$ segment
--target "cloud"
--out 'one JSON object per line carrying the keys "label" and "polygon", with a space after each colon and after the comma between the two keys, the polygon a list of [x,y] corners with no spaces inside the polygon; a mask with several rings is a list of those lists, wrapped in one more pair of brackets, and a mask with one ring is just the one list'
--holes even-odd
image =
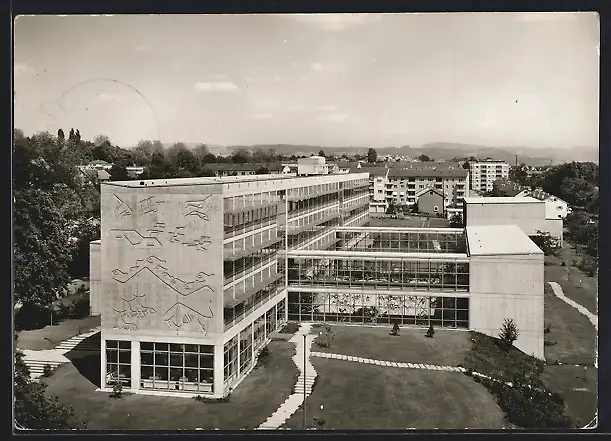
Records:
{"label": "cloud", "polygon": [[280,76],[274,76],[271,80],[271,82],[276,83],[280,82],[284,79]]}
{"label": "cloud", "polygon": [[319,62],[315,62],[310,65],[310,69],[313,70],[317,72],[326,73],[335,73],[340,71],[341,70],[339,66],[327,64],[324,64]]}
{"label": "cloud", "polygon": [[35,74],[36,70],[32,67],[24,63],[20,63],[16,62],[14,65],[14,73],[15,75],[20,74]]}
{"label": "cloud", "polygon": [[100,93],[95,95],[95,101],[107,103],[114,102],[119,102],[123,101],[123,97],[119,95],[115,94]]}
{"label": "cloud", "polygon": [[148,44],[144,43],[143,44],[137,45],[134,49],[139,52],[150,52],[151,48]]}
{"label": "cloud", "polygon": [[317,107],[317,110],[325,112],[333,112],[338,110],[336,106],[330,105],[323,105]]}
{"label": "cloud", "polygon": [[222,80],[227,78],[228,77],[224,74],[215,74],[211,75],[211,78],[217,80]]}
{"label": "cloud", "polygon": [[366,25],[381,20],[382,16],[381,14],[347,14],[296,14],[284,15],[289,19],[306,24],[312,25],[318,27],[327,32],[340,32],[355,27]]}
{"label": "cloud", "polygon": [[339,113],[328,113],[330,114],[320,115],[316,118],[317,121],[322,122],[342,122],[346,120],[348,116],[347,114]]}
{"label": "cloud", "polygon": [[260,113],[262,114],[257,114],[252,117],[255,119],[259,119],[257,120],[266,119],[270,119],[274,116],[272,114],[266,113]]}
{"label": "cloud", "polygon": [[218,82],[195,82],[195,90],[206,92],[211,91],[234,91],[240,89],[235,83],[228,81],[220,81]]}

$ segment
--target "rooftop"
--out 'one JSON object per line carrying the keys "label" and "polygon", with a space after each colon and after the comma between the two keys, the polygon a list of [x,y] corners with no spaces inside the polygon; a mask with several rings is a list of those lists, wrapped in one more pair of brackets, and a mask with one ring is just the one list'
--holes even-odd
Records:
{"label": "rooftop", "polygon": [[466,230],[468,247],[470,256],[520,255],[544,254],[542,250],[516,225],[490,225],[488,226],[467,226]]}
{"label": "rooftop", "polygon": [[501,204],[505,203],[509,204],[532,203],[540,203],[543,201],[530,197],[465,197],[464,200],[467,204]]}
{"label": "rooftop", "polygon": [[171,179],[133,180],[104,182],[103,185],[109,185],[123,187],[162,187],[185,186],[224,184],[231,184],[260,181],[273,180],[285,180],[290,179],[294,180],[298,179],[302,180],[326,177],[339,178],[343,180],[351,177],[352,179],[365,178],[364,173],[349,173],[347,174],[336,174],[322,175],[314,177],[303,177],[292,174],[272,174],[250,175],[234,176],[212,177],[176,178]]}
{"label": "rooftop", "polygon": [[392,168],[389,172],[389,178],[394,177],[435,177],[458,178],[466,178],[468,175],[468,171],[464,169],[458,169],[454,168],[450,169],[444,167],[435,169],[431,168],[427,169],[418,168],[410,169],[400,169]]}

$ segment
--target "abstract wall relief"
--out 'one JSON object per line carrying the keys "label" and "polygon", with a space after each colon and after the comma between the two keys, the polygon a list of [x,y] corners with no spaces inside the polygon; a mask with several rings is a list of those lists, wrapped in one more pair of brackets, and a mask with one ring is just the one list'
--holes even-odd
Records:
{"label": "abstract wall relief", "polygon": [[154,247],[161,247],[162,244],[158,238],[152,235],[150,236],[146,236],[142,235],[139,231],[131,229],[111,229],[110,231],[113,237],[120,240],[126,240],[131,246],[135,246],[139,245],[143,243],[147,246]]}
{"label": "abstract wall relief", "polygon": [[124,218],[132,215],[132,208],[125,202],[115,194],[113,194],[114,197],[117,205],[115,207],[113,211],[115,215],[122,219]]}
{"label": "abstract wall relief", "polygon": [[116,268],[112,271],[113,279],[120,283],[125,283],[134,277],[143,270],[148,270],[161,281],[177,293],[183,296],[188,296],[202,289],[206,289],[212,292],[214,291],[207,283],[207,279],[214,275],[203,272],[198,273],[195,280],[191,281],[185,281],[169,273],[165,265],[167,262],[154,256],[150,256],[145,259],[138,259],[134,265],[130,267],[126,271]]}
{"label": "abstract wall relief", "polygon": [[136,293],[128,293],[127,295],[118,297],[123,301],[123,309],[112,308],[118,314],[119,322],[114,328],[116,329],[131,330],[138,330],[138,318],[143,318],[149,315],[154,315],[156,311],[153,307],[145,306],[142,302],[146,297],[147,293],[139,294],[137,284],[136,287]]}
{"label": "abstract wall relief", "polygon": [[185,201],[185,217],[192,216],[196,216],[205,221],[210,221],[210,215],[209,215],[211,207],[210,203],[208,202],[212,195],[207,195],[204,199],[192,201]]}
{"label": "abstract wall relief", "polygon": [[158,212],[158,205],[165,203],[165,201],[155,201],[152,196],[142,200],[138,204],[138,211],[139,215],[154,214]]}
{"label": "abstract wall relief", "polygon": [[181,330],[182,326],[193,323],[197,323],[202,331],[207,334],[209,326],[209,322],[213,317],[213,313],[211,305],[211,301],[207,301],[208,305],[203,312],[198,311],[182,302],[178,301],[173,305],[164,313],[163,318],[164,322],[172,329],[176,331]]}

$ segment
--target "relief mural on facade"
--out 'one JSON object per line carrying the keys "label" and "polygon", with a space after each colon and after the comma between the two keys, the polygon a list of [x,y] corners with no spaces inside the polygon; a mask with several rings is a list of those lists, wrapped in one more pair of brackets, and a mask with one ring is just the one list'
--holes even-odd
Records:
{"label": "relief mural on facade", "polygon": [[[209,228],[214,199],[209,195],[199,200],[186,200],[172,195],[175,200],[157,196],[146,197],[137,203],[135,212],[125,201],[125,195],[112,194],[116,204],[113,208],[114,218],[110,229],[111,253],[108,257],[109,284],[116,283],[113,306],[109,325],[115,329],[134,331],[167,327],[175,331],[202,332],[206,334],[211,328],[211,321],[214,317],[213,296],[215,289],[215,273],[206,269],[214,259],[206,259],[206,252],[215,252]],[[109,262],[128,262],[133,259],[133,264],[116,265]],[[123,222],[128,216],[132,218],[128,227]]]}

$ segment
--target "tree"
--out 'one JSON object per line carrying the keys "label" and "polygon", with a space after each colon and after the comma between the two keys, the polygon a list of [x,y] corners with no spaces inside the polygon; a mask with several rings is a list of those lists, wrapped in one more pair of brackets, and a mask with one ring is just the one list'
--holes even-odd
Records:
{"label": "tree", "polygon": [[25,327],[38,326],[45,316],[44,312],[67,286],[70,280],[68,266],[71,261],[73,245],[69,238],[68,224],[54,202],[49,192],[41,189],[30,188],[14,191],[14,226],[13,233],[14,247],[14,301],[23,303],[19,316],[27,321],[18,324]]}
{"label": "tree", "polygon": [[418,156],[419,161],[424,162],[429,162],[431,160],[430,157],[424,154],[420,154],[422,155]]}
{"label": "tree", "polygon": [[528,185],[532,184],[531,180],[529,179],[528,172],[524,163],[523,163],[518,166],[512,166],[510,169],[509,176],[510,180],[516,183],[523,185]]}
{"label": "tree", "polygon": [[251,155],[249,151],[243,148],[240,148],[232,153],[231,156],[231,161],[236,164],[244,164],[250,162],[251,162]]}
{"label": "tree", "polygon": [[367,162],[370,163],[376,163],[377,161],[377,153],[375,149],[371,148],[369,148],[367,154]]}
{"label": "tree", "polygon": [[531,236],[531,240],[544,252],[544,255],[556,256],[560,247],[559,241],[555,238],[548,232],[543,232],[537,229],[537,235]]}
{"label": "tree", "polygon": [[178,171],[190,176],[196,176],[200,169],[200,163],[195,155],[189,150],[185,149],[178,152],[175,159]]}
{"label": "tree", "polygon": [[318,156],[325,157],[326,159],[326,154],[325,154],[324,150],[321,149],[318,153]]}
{"label": "tree", "polygon": [[111,143],[110,138],[106,135],[101,134],[96,136],[95,135],[94,142],[93,140],[95,146],[100,146],[98,145],[106,144],[110,145]]}
{"label": "tree", "polygon": [[465,161],[462,166],[463,169],[468,170],[470,169],[470,165],[469,161]]}
{"label": "tree", "polygon": [[115,162],[109,172],[111,181],[123,181],[131,179],[126,170],[126,166],[123,163]]}
{"label": "tree", "polygon": [[75,133],[73,128],[71,128],[69,134],[69,141],[76,143]]}
{"label": "tree", "polygon": [[503,342],[507,348],[510,348],[519,336],[519,331],[513,319],[509,318],[506,318],[503,323],[499,336],[499,337]]}
{"label": "tree", "polygon": [[267,163],[271,161],[270,157],[267,151],[266,151],[261,148],[256,148],[252,154],[251,157],[251,161],[255,163]]}
{"label": "tree", "polygon": [[65,135],[63,129],[60,128],[58,131],[58,135],[57,135],[59,140],[61,140],[63,142],[65,138]]}
{"label": "tree", "polygon": [[79,129],[77,129],[75,133],[75,138],[76,144],[80,143],[81,139],[81,135]]}
{"label": "tree", "polygon": [[269,174],[269,171],[267,167],[261,166],[255,170],[255,174],[259,175],[262,174]]}
{"label": "tree", "polygon": [[458,213],[455,213],[450,219],[450,227],[455,228],[461,228],[464,226],[463,221],[462,215]]}

